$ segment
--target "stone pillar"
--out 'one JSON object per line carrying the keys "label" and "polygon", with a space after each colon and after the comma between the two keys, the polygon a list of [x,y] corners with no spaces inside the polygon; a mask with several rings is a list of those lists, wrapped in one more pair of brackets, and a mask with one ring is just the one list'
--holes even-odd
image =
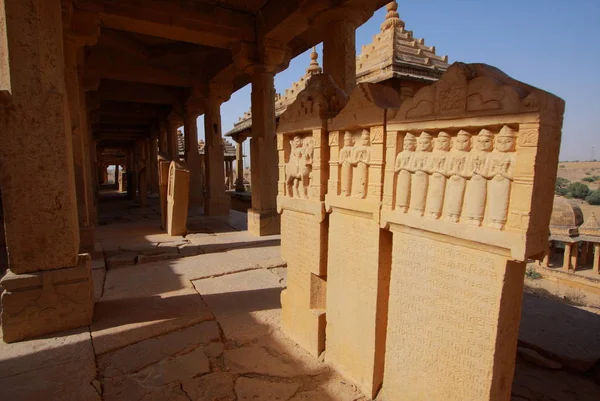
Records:
{"label": "stone pillar", "polygon": [[8,84],[5,107],[0,107],[0,157],[2,161],[1,181],[9,271],[2,281],[2,324],[4,341],[10,342],[90,324],[93,312],[93,290],[89,257],[78,257],[80,241],[73,160],[72,133],[65,83],[61,0],[7,0],[2,2],[6,13],[6,42],[0,42],[0,54],[8,55],[10,74],[2,74]]}
{"label": "stone pillar", "polygon": [[564,243],[565,247],[564,250],[563,269],[567,271],[571,270],[571,264],[572,260],[571,256],[572,252],[572,243]]}
{"label": "stone pillar", "polygon": [[190,174],[190,182],[189,187],[190,191],[189,198],[189,207],[200,207],[204,205],[203,181],[202,177],[201,164],[198,146],[198,134],[197,119],[201,112],[201,105],[197,99],[190,99],[186,104],[184,119],[185,147],[186,151],[185,160],[186,158],[186,166]]}
{"label": "stone pillar", "polygon": [[236,141],[236,171],[235,192],[245,192],[243,173],[244,175],[243,151],[243,139],[239,139],[239,141]]}
{"label": "stone pillar", "polygon": [[355,34],[357,23],[349,19],[344,19],[344,14],[342,13],[334,20],[328,22],[326,27],[327,33],[324,37],[323,46],[323,67],[324,73],[330,74],[338,86],[348,94],[350,94],[356,85],[356,41]]}
{"label": "stone pillar", "polygon": [[540,265],[544,267],[550,267],[550,263],[552,258],[552,255],[554,250],[554,246],[553,241],[549,241],[548,244],[547,249],[545,253],[544,257],[541,262],[540,260]]}
{"label": "stone pillar", "polygon": [[166,134],[167,156],[172,160],[179,160],[178,139],[178,128],[182,122],[180,116],[174,112],[171,112],[168,117],[167,131]]}
{"label": "stone pillar", "polygon": [[594,245],[593,264],[593,271],[597,273],[598,274],[600,274],[600,243],[595,243]]}
{"label": "stone pillar", "polygon": [[205,167],[206,185],[205,214],[211,216],[229,216],[231,198],[225,192],[225,183],[224,160],[220,109],[220,105],[228,98],[229,94],[227,90],[215,88],[211,88],[211,92],[205,103],[205,115],[204,119],[206,147],[205,148]]}
{"label": "stone pillar", "polygon": [[166,157],[168,156],[168,148],[167,144],[168,140],[168,119],[160,119],[159,123],[158,146],[158,153]]}
{"label": "stone pillar", "polygon": [[581,242],[581,251],[580,260],[582,265],[584,266],[588,263],[589,257],[589,247],[590,243],[583,241],[585,242]]}
{"label": "stone pillar", "polygon": [[187,224],[188,208],[190,173],[181,163],[172,161],[169,166],[168,189],[167,227],[167,233],[172,236],[186,235],[187,231],[186,224]]}
{"label": "stone pillar", "polygon": [[252,128],[252,137],[250,141],[251,153],[252,208],[248,210],[248,230],[255,235],[262,236],[280,234],[280,217],[276,209],[278,167],[275,128],[275,109],[274,98],[275,94],[274,83],[274,73],[264,66],[254,66],[252,74],[252,83],[251,106],[253,123]]}
{"label": "stone pillar", "polygon": [[92,194],[91,171],[89,143],[90,139],[86,114],[87,110],[85,103],[85,94],[79,80],[83,78],[83,71],[78,70],[83,67],[81,62],[84,42],[70,30],[70,17],[63,21],[66,27],[64,37],[65,84],[67,96],[72,134],[74,168],[80,237],[80,253],[92,253],[95,247],[94,232],[91,215],[94,208]]}
{"label": "stone pillar", "polygon": [[150,176],[150,192],[153,194],[158,194],[159,192],[158,164],[158,137],[154,137],[150,139],[149,146],[149,154]]}
{"label": "stone pillar", "polygon": [[137,185],[139,196],[139,203],[142,208],[147,206],[147,162],[147,141],[145,140],[143,141],[138,141],[136,148],[136,160]]}
{"label": "stone pillar", "polygon": [[577,242],[572,244],[571,257],[571,266],[574,272],[576,271],[578,267],[579,257],[579,243]]}
{"label": "stone pillar", "polygon": [[115,184],[118,184],[119,179],[120,169],[119,165],[115,165],[114,178]]}

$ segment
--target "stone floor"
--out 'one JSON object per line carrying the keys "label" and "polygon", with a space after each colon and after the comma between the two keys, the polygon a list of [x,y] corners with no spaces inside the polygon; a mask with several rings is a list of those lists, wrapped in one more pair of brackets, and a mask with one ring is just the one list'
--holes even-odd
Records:
{"label": "stone floor", "polygon": [[[156,200],[152,199],[148,208],[129,207],[128,202],[115,198],[101,207],[101,226],[97,228],[98,245],[94,257],[94,276],[97,300],[93,325],[88,327],[14,344],[0,343],[0,400],[115,400],[249,401],[276,400],[355,401],[367,399],[351,384],[322,362],[311,357],[279,331],[280,293],[286,284],[285,263],[280,259],[279,236],[256,238],[245,232],[245,215],[232,210],[229,218],[208,218],[193,210],[190,217],[191,233],[184,237],[169,237],[160,231]],[[600,318],[596,311],[578,308],[526,293],[513,396],[513,401],[596,401],[600,399]]]}

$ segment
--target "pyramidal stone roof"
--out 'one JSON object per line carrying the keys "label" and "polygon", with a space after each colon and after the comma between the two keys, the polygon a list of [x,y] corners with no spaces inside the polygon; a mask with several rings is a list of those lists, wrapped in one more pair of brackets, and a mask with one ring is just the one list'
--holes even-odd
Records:
{"label": "pyramidal stone roof", "polygon": [[[236,147],[232,144],[226,139],[222,137],[223,143],[223,151],[225,157],[231,157],[236,158]],[[180,130],[178,130],[178,148],[180,157],[185,155],[185,144],[184,133]],[[200,138],[198,145],[199,154],[203,156],[205,149],[205,142]]]}
{"label": "pyramidal stone roof", "polygon": [[438,80],[448,67],[448,56],[439,56],[435,54],[435,46],[426,46],[423,38],[419,39],[413,37],[413,32],[405,29],[405,23],[399,18],[397,1],[393,1],[386,6],[388,11],[384,22],[381,27],[381,32],[374,36],[371,44],[363,46],[360,54],[357,58],[357,82],[380,82],[392,78],[405,78],[419,80],[434,81]]}
{"label": "pyramidal stone roof", "polygon": [[591,213],[591,214],[584,222],[579,228],[580,235],[587,236],[600,237],[600,221],[595,215],[595,213]]}

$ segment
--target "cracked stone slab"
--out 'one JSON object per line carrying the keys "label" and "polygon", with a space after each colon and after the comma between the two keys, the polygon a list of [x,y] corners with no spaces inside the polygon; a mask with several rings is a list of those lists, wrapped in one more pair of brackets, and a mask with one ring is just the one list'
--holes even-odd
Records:
{"label": "cracked stone slab", "polygon": [[106,260],[108,268],[115,268],[132,265],[136,264],[136,260],[138,253],[136,252],[132,252],[126,251],[128,252],[121,252],[107,256]]}
{"label": "cracked stone slab", "polygon": [[103,401],[122,401],[126,400],[161,401],[189,401],[189,399],[182,389],[180,383],[172,383],[162,386],[145,386],[140,382],[130,377],[117,377],[105,380],[104,384]]}
{"label": "cracked stone slab", "polygon": [[160,361],[173,355],[184,352],[199,346],[206,346],[207,354],[210,346],[214,344],[223,344],[211,342],[219,340],[220,335],[218,324],[214,321],[209,321],[140,342],[98,357],[98,369],[104,377],[112,377],[135,372]]}
{"label": "cracked stone slab", "polygon": [[101,298],[103,291],[104,282],[106,271],[105,269],[100,269],[98,270],[92,270],[92,278],[94,289],[94,300],[97,301]]}
{"label": "cracked stone slab", "polygon": [[92,270],[105,269],[106,267],[104,257],[97,259],[92,259],[91,264],[91,266]]}
{"label": "cracked stone slab", "polygon": [[242,374],[258,374],[276,377],[292,378],[299,375],[302,371],[292,362],[286,361],[282,358],[272,354],[265,348],[255,345],[224,351],[224,357],[226,366],[236,372]]}
{"label": "cracked stone slab", "polygon": [[190,379],[210,372],[210,363],[202,348],[199,347],[187,353],[174,355],[167,358],[142,370],[133,376],[145,386],[161,386],[172,382]]}
{"label": "cracked stone slab", "polygon": [[280,295],[282,288],[277,277],[267,270],[260,269],[206,279],[193,281],[193,284],[219,322],[227,339],[243,342],[265,335],[278,328],[280,324]]}
{"label": "cracked stone slab", "polygon": [[236,397],[234,391],[234,382],[233,377],[231,374],[223,372],[216,372],[188,380],[183,380],[182,385],[184,390],[188,395],[191,400],[198,401],[235,401]]}
{"label": "cracked stone slab", "polygon": [[275,268],[271,268],[270,270],[273,274],[277,275],[280,279],[280,284],[285,287],[287,287],[287,268],[283,267],[277,267]]}
{"label": "cracked stone slab", "polygon": [[238,401],[286,401],[292,398],[299,388],[299,383],[279,383],[253,378],[240,377],[237,381],[235,387]]}
{"label": "cracked stone slab", "polygon": [[588,311],[584,309],[549,299],[525,293],[524,295],[519,335],[519,341],[525,344],[530,348],[543,350],[543,353],[571,368],[584,372],[589,371],[594,365],[600,361],[600,315]]}
{"label": "cracked stone slab", "polygon": [[47,336],[36,339],[9,344],[0,341],[0,399],[7,400],[31,401],[44,400],[67,400],[100,401],[100,397],[91,384],[96,375],[95,359],[88,328],[81,328],[61,333],[57,336]]}

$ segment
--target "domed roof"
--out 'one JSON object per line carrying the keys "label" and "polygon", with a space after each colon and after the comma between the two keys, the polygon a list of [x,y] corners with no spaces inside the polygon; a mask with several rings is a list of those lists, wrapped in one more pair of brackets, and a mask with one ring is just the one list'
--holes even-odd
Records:
{"label": "domed roof", "polygon": [[550,232],[552,236],[562,236],[575,237],[579,235],[578,227],[583,223],[583,214],[579,206],[573,202],[570,201],[565,198],[554,196],[553,208],[550,223]]}

